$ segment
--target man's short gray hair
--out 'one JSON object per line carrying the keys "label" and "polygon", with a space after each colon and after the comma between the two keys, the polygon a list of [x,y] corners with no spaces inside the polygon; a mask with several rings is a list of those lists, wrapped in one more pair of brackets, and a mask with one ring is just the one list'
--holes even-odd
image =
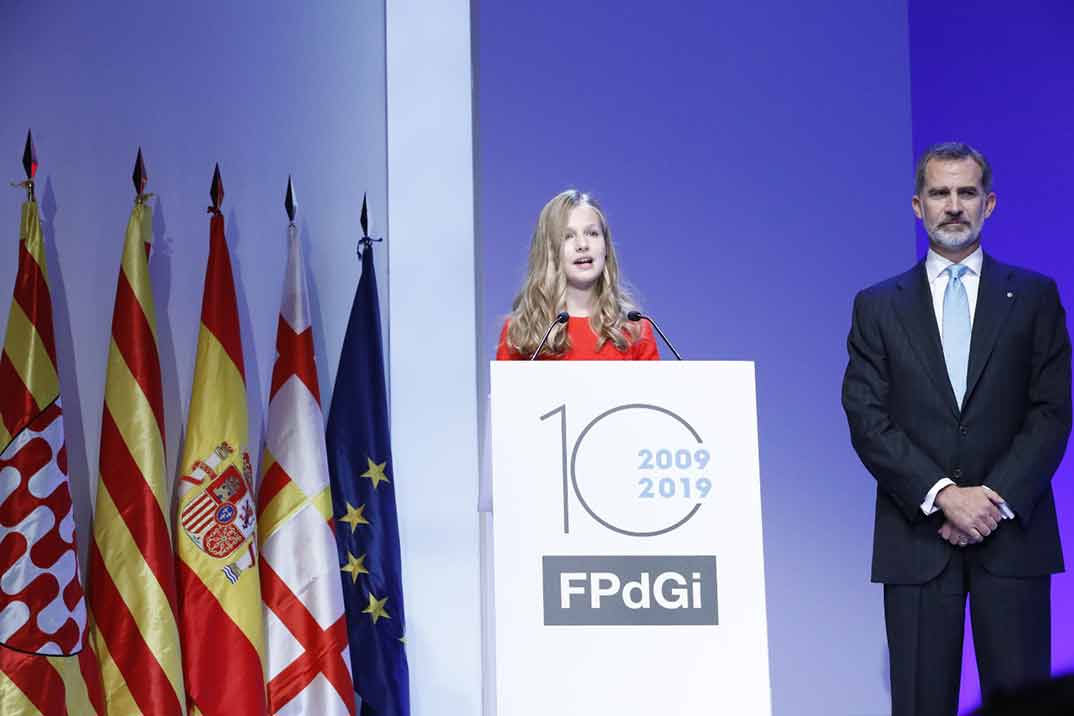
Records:
{"label": "man's short gray hair", "polygon": [[958,160],[967,158],[972,158],[981,169],[981,181],[984,193],[989,194],[992,189],[992,170],[990,164],[984,155],[970,145],[960,142],[945,142],[933,145],[921,156],[917,164],[915,176],[915,194],[920,195],[924,187],[926,166],[933,159],[944,161]]}

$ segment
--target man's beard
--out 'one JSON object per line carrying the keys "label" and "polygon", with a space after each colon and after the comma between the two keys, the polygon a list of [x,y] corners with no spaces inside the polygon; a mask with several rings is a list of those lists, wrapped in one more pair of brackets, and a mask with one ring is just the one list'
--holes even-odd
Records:
{"label": "man's beard", "polygon": [[928,232],[928,234],[931,242],[939,245],[948,250],[960,250],[969,246],[976,242],[979,238],[980,234],[980,230],[974,230],[969,226],[963,226],[957,231],[949,231],[939,226]]}

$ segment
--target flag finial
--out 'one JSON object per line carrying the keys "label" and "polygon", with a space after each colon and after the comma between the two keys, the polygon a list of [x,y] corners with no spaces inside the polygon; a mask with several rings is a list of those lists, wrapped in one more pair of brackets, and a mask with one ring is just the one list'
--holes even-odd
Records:
{"label": "flag finial", "polygon": [[139,147],[137,153],[136,161],[132,175],[132,180],[136,194],[136,200],[142,200],[148,180],[148,175],[145,166],[141,148]]}
{"label": "flag finial", "polygon": [[27,180],[34,181],[38,165],[36,150],[32,136],[32,131],[28,130],[22,161]]}
{"label": "flag finial", "polygon": [[34,184],[38,163],[36,149],[32,137],[32,131],[28,129],[24,152],[22,158],[22,163],[26,177],[25,181],[19,182],[13,182],[11,186],[16,186],[25,188],[27,192],[27,201],[35,201]]}
{"label": "flag finial", "polygon": [[292,180],[291,176],[289,174],[286,192],[284,205],[288,215],[290,223],[294,223],[297,205],[295,199]]}
{"label": "flag finial", "polygon": [[211,213],[220,213],[220,208],[224,198],[224,190],[218,162],[215,167],[210,192],[212,203],[208,211]]}
{"label": "flag finial", "polygon": [[366,194],[363,194],[363,202],[360,217],[360,223],[363,236],[359,239],[357,253],[361,256],[365,247],[371,246],[373,242],[379,242],[384,239],[378,238],[373,238],[369,236],[368,225],[368,219],[367,198]]}
{"label": "flag finial", "polygon": [[367,199],[366,194],[363,194],[363,202],[360,217],[360,223],[363,233],[363,239],[369,239],[368,230],[368,222]]}

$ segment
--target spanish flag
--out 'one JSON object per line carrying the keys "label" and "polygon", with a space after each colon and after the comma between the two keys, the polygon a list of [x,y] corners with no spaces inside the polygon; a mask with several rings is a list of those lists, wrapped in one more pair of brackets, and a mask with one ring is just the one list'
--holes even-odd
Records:
{"label": "spanish flag", "polygon": [[247,411],[241,338],[233,276],[224,231],[224,221],[215,198],[210,227],[210,248],[205,280],[192,393],[179,477],[177,542],[180,622],[184,677],[191,716],[260,716],[266,712],[266,699],[262,664],[263,623],[258,564],[256,510],[248,445]]}
{"label": "spanish flag", "polygon": [[17,276],[0,366],[0,585],[0,714],[7,716],[82,716],[101,713],[100,677],[96,660],[86,636],[86,607],[79,573],[74,513],[69,483],[51,303],[38,208],[32,198],[22,206]]}
{"label": "spanish flag", "polygon": [[152,236],[152,211],[140,193],[129,219],[116,291],[101,430],[100,466],[88,577],[92,637],[101,664],[106,713],[110,716],[141,714],[181,716],[186,712],[176,614],[177,606],[174,553],[170,524],[170,497],[165,464],[163,399],[153,296],[150,284],[148,262]]}

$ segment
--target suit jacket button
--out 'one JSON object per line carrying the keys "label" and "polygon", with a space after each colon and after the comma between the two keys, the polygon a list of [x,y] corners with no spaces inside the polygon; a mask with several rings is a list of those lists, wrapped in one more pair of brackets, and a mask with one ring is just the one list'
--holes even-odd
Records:
{"label": "suit jacket button", "polygon": [[968,434],[968,430],[966,426],[964,425],[960,425],[959,427],[959,431],[960,435],[965,436]]}
{"label": "suit jacket button", "polygon": [[952,472],[952,474],[953,478],[957,479],[961,477],[962,476],[962,472],[961,468],[956,467]]}

